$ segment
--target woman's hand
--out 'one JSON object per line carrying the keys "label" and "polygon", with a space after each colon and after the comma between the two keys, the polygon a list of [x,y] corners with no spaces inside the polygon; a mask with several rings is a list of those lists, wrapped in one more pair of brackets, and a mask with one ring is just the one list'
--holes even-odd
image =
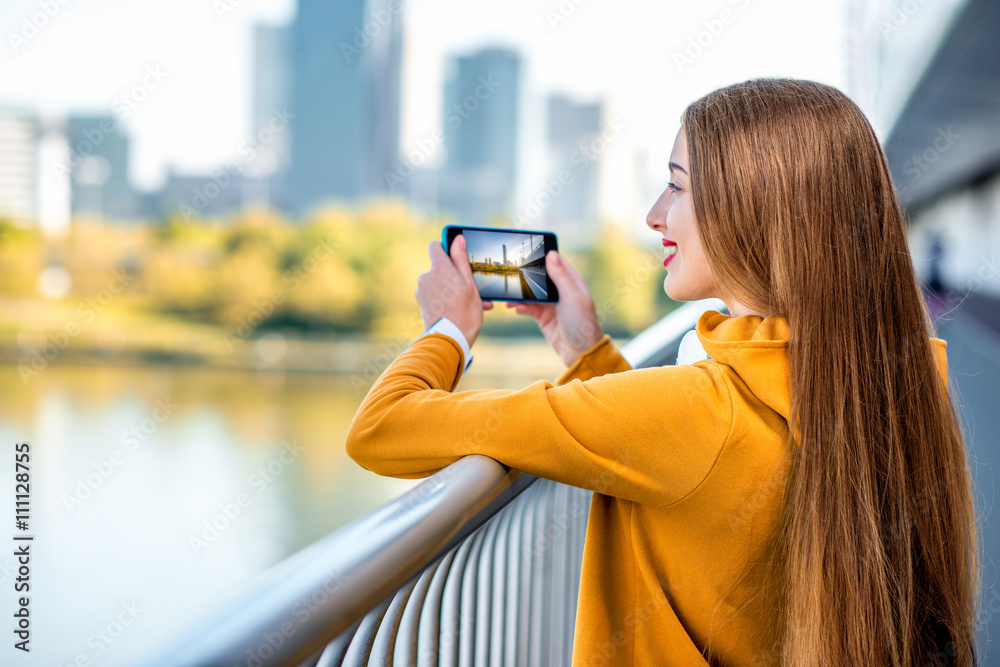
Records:
{"label": "woman's hand", "polygon": [[446,253],[440,241],[433,241],[429,247],[431,266],[430,270],[420,275],[415,293],[423,320],[425,329],[442,317],[448,318],[462,331],[471,347],[481,331],[484,311],[492,308],[492,303],[484,303],[479,295],[467,256],[464,236],[458,235],[452,243],[450,255]]}
{"label": "woman's hand", "polygon": [[593,298],[583,276],[553,249],[546,256],[546,269],[555,284],[559,294],[559,301],[554,304],[507,302],[507,308],[514,307],[518,314],[524,314],[536,319],[545,338],[568,367],[600,340],[604,334],[598,319]]}

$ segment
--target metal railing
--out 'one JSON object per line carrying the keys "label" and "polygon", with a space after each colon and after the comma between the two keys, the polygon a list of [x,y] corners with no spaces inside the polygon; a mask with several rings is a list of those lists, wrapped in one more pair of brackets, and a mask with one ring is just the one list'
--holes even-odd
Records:
{"label": "metal railing", "polygon": [[568,664],[573,638],[577,592],[587,514],[591,492],[539,479],[489,521],[429,565],[416,578],[377,605],[358,624],[334,639],[321,656],[317,665],[454,665],[519,664],[555,665]]}
{"label": "metal railing", "polygon": [[[333,665],[555,665],[570,664],[580,571],[591,492],[542,479],[508,468],[487,457],[472,454],[439,471],[403,495],[275,565],[232,596],[226,604],[141,664],[153,666],[218,665],[256,667],[283,665],[326,667]],[[634,368],[673,363],[682,335],[694,327],[700,314],[709,308],[726,312],[722,301],[709,299],[685,304],[623,346],[620,351]]]}

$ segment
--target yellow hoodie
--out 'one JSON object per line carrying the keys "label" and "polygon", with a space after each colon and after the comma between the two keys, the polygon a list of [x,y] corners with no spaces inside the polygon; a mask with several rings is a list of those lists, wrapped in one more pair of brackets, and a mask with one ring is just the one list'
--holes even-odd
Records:
{"label": "yellow hoodie", "polygon": [[[695,331],[709,358],[691,364],[632,369],[606,335],[552,383],[541,379],[522,389],[454,391],[466,363],[459,343],[444,334],[432,333],[416,339],[378,378],[353,419],[346,440],[347,453],[362,466],[383,476],[424,478],[470,453],[484,454],[507,466],[594,492],[587,526],[574,641],[573,665],[708,665],[705,651],[710,632],[712,665],[777,665],[779,620],[774,612],[775,598],[761,592],[765,577],[761,562],[768,552],[768,533],[775,527],[790,457],[787,421],[789,417],[788,324],[784,316],[729,316],[710,310],[700,316]],[[939,355],[939,369],[946,380],[945,340],[931,338]]]}

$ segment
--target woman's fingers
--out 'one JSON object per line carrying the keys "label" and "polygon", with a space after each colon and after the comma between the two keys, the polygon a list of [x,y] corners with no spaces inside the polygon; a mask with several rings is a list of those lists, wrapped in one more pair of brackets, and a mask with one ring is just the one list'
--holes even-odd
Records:
{"label": "woman's fingers", "polygon": [[507,307],[514,309],[517,314],[528,316],[540,321],[545,317],[547,312],[555,308],[555,304],[532,303],[516,302],[507,302]]}
{"label": "woman's fingers", "polygon": [[557,268],[566,276],[567,276],[576,288],[578,290],[584,293],[589,293],[589,289],[587,285],[586,281],[576,268],[571,265],[562,255],[558,255]]}
{"label": "woman's fingers", "polygon": [[457,270],[463,277],[468,284],[474,282],[469,261],[466,250],[467,244],[464,235],[458,234],[453,241],[450,256]]}
{"label": "woman's fingers", "polygon": [[546,258],[547,263],[546,266],[551,278],[561,292],[569,294],[570,291],[588,293],[586,283],[582,276],[569,263],[565,258],[556,251],[550,251]]}
{"label": "woman's fingers", "polygon": [[440,241],[431,241],[428,247],[428,250],[432,265],[432,270],[439,263],[443,261],[447,261],[451,262],[450,258],[444,248]]}

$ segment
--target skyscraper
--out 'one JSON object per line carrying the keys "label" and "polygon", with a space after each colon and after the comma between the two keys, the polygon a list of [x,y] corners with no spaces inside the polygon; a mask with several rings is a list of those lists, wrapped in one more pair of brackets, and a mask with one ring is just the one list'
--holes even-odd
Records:
{"label": "skyscraper", "polygon": [[124,127],[111,115],[75,115],[67,118],[66,135],[70,157],[70,174],[71,210],[74,215],[89,215],[101,218],[122,220],[135,216],[135,195],[129,179],[130,141]]}
{"label": "skyscraper", "polygon": [[391,191],[387,174],[397,170],[399,160],[401,80],[403,41],[403,17],[399,9],[402,5],[402,1],[384,0],[369,0],[369,17],[375,17],[375,25],[383,26],[364,49],[365,80],[368,86],[366,109],[367,129],[366,194],[384,194]]}
{"label": "skyscraper", "polygon": [[[289,26],[256,25],[254,29],[253,72],[252,133],[255,134],[268,127],[275,115],[281,113],[289,105],[291,30]],[[281,189],[283,182],[283,173],[287,167],[289,154],[289,132],[273,132],[267,145],[260,146],[251,164],[247,165],[248,174],[256,178],[247,181],[261,185],[261,191],[248,190],[243,197],[250,203],[266,204],[274,208],[284,208],[284,198]]]}
{"label": "skyscraper", "polygon": [[38,213],[38,162],[37,147],[39,135],[39,122],[35,114],[24,110],[9,108],[0,108],[0,217],[11,217],[25,219],[34,219]]}
{"label": "skyscraper", "polygon": [[469,55],[452,57],[447,61],[443,113],[443,124],[447,159],[441,172],[440,205],[444,213],[454,214],[462,224],[484,225],[496,217],[510,214],[513,210],[517,172],[521,65],[519,55],[509,50],[492,48],[481,50]]}
{"label": "skyscraper", "polygon": [[298,14],[292,27],[290,109],[294,116],[290,130],[290,160],[285,185],[289,208],[299,214],[329,199],[355,203],[366,197],[388,191],[384,172],[394,170],[398,161],[400,74],[402,43],[401,17],[396,3],[389,0],[343,0],[333,3],[322,0],[298,0]]}
{"label": "skyscraper", "polygon": [[[561,183],[563,188],[559,195],[552,198],[545,211],[546,226],[555,231],[573,231],[574,243],[587,245],[593,238],[597,224],[600,161],[595,152],[589,149],[589,142],[600,134],[602,119],[602,106],[600,102],[588,103],[576,102],[565,96],[556,94],[547,99],[547,139],[552,170],[550,178]],[[559,179],[558,175],[565,170],[571,179]]]}

